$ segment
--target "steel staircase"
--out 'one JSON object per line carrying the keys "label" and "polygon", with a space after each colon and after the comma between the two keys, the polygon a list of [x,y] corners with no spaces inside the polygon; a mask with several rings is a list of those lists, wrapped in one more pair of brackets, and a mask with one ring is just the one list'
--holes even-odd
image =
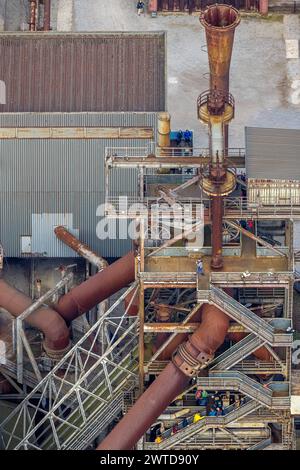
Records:
{"label": "steel staircase", "polygon": [[[237,301],[220,289],[214,286],[211,286],[208,297],[208,301],[220,309],[234,320],[256,335],[262,340],[272,346],[290,346],[293,340],[292,334],[284,332],[277,332],[274,327],[258,316],[249,309]],[[201,300],[203,302],[202,297]]]}
{"label": "steel staircase", "polygon": [[[244,374],[240,372],[228,371],[220,372],[216,371],[216,372],[211,371],[210,377],[199,377],[197,383],[202,388],[209,390],[236,390],[260,403],[262,405],[274,409],[290,409],[290,400],[288,392],[283,396],[274,396],[274,392],[269,388],[265,388],[263,385],[248,377]],[[283,383],[288,386],[287,382]]]}
{"label": "steel staircase", "polygon": [[265,344],[264,340],[252,333],[248,335],[240,341],[235,344],[230,348],[226,351],[214,359],[210,364],[210,370],[226,370],[231,368],[239,362],[244,359],[249,355]]}
{"label": "steel staircase", "polygon": [[[148,449],[162,450],[169,449],[190,438],[200,431],[213,427],[221,427],[229,424],[246,416],[261,407],[262,405],[252,400],[248,400],[248,402],[239,408],[232,409],[229,413],[224,416],[216,417],[212,417],[208,416],[194,423],[193,422],[193,417],[190,418],[188,426],[184,427],[177,433],[165,438],[160,444],[150,443],[146,443],[145,446]],[[162,434],[162,437],[167,436],[170,430],[168,430]],[[182,425],[182,421],[178,426]]]}

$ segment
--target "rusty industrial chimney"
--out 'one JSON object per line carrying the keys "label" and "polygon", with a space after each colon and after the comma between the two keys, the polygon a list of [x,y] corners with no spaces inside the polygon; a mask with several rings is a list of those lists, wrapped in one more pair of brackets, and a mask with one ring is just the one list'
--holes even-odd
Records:
{"label": "rusty industrial chimney", "polygon": [[206,33],[210,73],[210,89],[199,96],[198,101],[198,118],[209,126],[209,142],[211,161],[209,168],[209,174],[204,177],[201,184],[204,192],[211,197],[212,239],[212,255],[211,268],[216,269],[221,269],[223,265],[222,252],[222,237],[223,197],[231,193],[236,183],[234,174],[227,169],[226,158],[228,151],[228,125],[234,116],[234,100],[229,91],[229,73],[235,28],[240,23],[240,16],[237,10],[231,6],[220,4],[216,4],[207,8],[200,16],[200,22],[204,26]]}
{"label": "rusty industrial chimney", "polygon": [[238,11],[231,6],[223,4],[217,4],[209,7],[201,14],[200,21],[205,29],[206,35],[210,71],[210,91],[216,89],[225,93],[229,91],[229,72],[232,52],[235,28],[237,27],[240,22],[240,16]]}

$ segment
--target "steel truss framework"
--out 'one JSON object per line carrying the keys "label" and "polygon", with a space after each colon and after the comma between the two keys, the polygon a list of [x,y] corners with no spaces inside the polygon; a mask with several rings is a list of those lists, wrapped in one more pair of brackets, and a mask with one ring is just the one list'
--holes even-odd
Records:
{"label": "steel truss framework", "polygon": [[[209,416],[194,425],[191,421],[182,429],[177,418],[180,430],[172,436],[168,429],[161,444],[148,443],[146,435],[139,446],[149,449],[235,448],[250,449],[262,449],[271,444],[271,432],[268,423],[276,423],[282,426],[281,448],[294,448],[293,420],[290,413],[291,349],[293,337],[290,331],[292,323],[294,268],[293,243],[293,220],[300,218],[300,206],[295,205],[283,206],[269,205],[262,199],[251,205],[245,197],[224,197],[224,220],[235,226],[237,220],[253,219],[260,220],[279,218],[287,221],[289,228],[285,247],[277,252],[263,243],[259,237],[251,235],[261,260],[268,255],[286,258],[285,270],[275,269],[271,271],[251,272],[225,272],[211,273],[205,287],[199,284],[196,274],[191,272],[166,272],[162,269],[146,269],[148,257],[154,256],[158,266],[166,261],[159,262],[159,255],[172,257],[172,253],[183,260],[190,255],[179,247],[170,247],[178,238],[150,250],[148,241],[141,235],[138,262],[138,272],[140,299],[139,376],[141,390],[143,390],[145,374],[159,374],[167,362],[159,361],[159,356],[179,333],[194,331],[197,326],[188,322],[203,303],[211,303],[225,312],[234,323],[229,327],[234,331],[245,332],[247,336],[214,359],[206,379],[198,378],[199,385],[208,390],[224,390],[237,391],[245,397],[245,404],[237,409],[226,409],[226,415],[218,418]],[[145,212],[117,210],[110,211],[111,206],[117,207],[118,202],[111,192],[109,175],[113,168],[136,168],[139,180],[139,189],[147,179],[155,180],[155,171],[162,168],[172,168],[195,167],[193,152],[184,159],[174,153],[170,158],[162,152],[162,157],[144,156],[131,153],[118,154],[107,149],[106,160],[106,200],[108,217],[139,219],[141,226],[140,234],[149,233],[147,211],[158,201],[157,197],[150,196],[141,191],[127,200],[128,204],[144,204]],[[153,315],[149,320],[149,293],[152,289],[151,299],[157,291],[193,288],[197,294],[197,304],[186,313],[182,322],[164,324],[156,323]],[[273,308],[278,300],[284,305],[282,318],[261,318],[256,313],[225,293],[223,288],[254,289],[264,289],[281,292],[273,300]],[[177,203],[177,207],[186,203],[196,206],[201,202],[204,206],[204,219],[206,223],[211,223],[210,202],[201,198],[185,198],[177,194],[178,188],[186,188],[200,178],[194,175],[175,183],[171,190],[165,192],[162,201],[164,205]],[[145,356],[145,345],[149,334],[171,332],[165,343],[149,358]],[[280,373],[283,377],[281,382],[270,382],[267,389],[252,377]],[[272,357],[272,361],[264,362],[250,358],[253,352],[262,347],[266,348]],[[206,152],[198,161],[199,170],[205,164]],[[169,176],[172,184],[172,175],[159,174],[161,178]],[[236,225],[243,235],[251,236],[245,232]],[[257,425],[260,431],[254,430]],[[146,175],[151,170],[151,176]]]}
{"label": "steel truss framework", "polygon": [[104,314],[72,348],[64,357],[40,382],[1,425],[1,436],[3,449],[84,449],[118,416],[122,409],[124,393],[134,390],[137,383],[137,339],[138,317],[126,315],[131,303],[121,316],[114,314],[116,309],[129,293],[133,292],[138,288],[135,282]]}

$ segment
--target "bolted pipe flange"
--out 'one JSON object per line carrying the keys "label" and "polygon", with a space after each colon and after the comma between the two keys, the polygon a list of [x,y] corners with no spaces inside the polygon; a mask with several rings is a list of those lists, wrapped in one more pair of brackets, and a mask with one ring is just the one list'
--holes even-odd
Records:
{"label": "bolted pipe flange", "polygon": [[67,347],[61,350],[54,350],[49,348],[45,345],[45,341],[43,341],[42,346],[45,353],[47,357],[51,358],[50,359],[58,361],[62,359],[65,355],[71,348],[72,345],[71,340],[69,343]]}
{"label": "bolted pipe flange", "polygon": [[198,354],[195,358],[187,349],[187,343],[180,345],[173,355],[172,360],[173,364],[182,372],[188,377],[192,377],[198,374],[199,370],[206,368],[214,356],[203,351],[198,352]]}

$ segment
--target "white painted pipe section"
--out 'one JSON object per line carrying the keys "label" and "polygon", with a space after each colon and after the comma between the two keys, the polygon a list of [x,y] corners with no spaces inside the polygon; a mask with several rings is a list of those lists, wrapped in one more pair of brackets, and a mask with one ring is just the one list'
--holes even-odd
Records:
{"label": "white painted pipe section", "polygon": [[221,119],[218,123],[218,121],[213,120],[211,123],[211,138],[212,158],[212,162],[215,163],[223,161],[224,146],[224,142],[223,123]]}

